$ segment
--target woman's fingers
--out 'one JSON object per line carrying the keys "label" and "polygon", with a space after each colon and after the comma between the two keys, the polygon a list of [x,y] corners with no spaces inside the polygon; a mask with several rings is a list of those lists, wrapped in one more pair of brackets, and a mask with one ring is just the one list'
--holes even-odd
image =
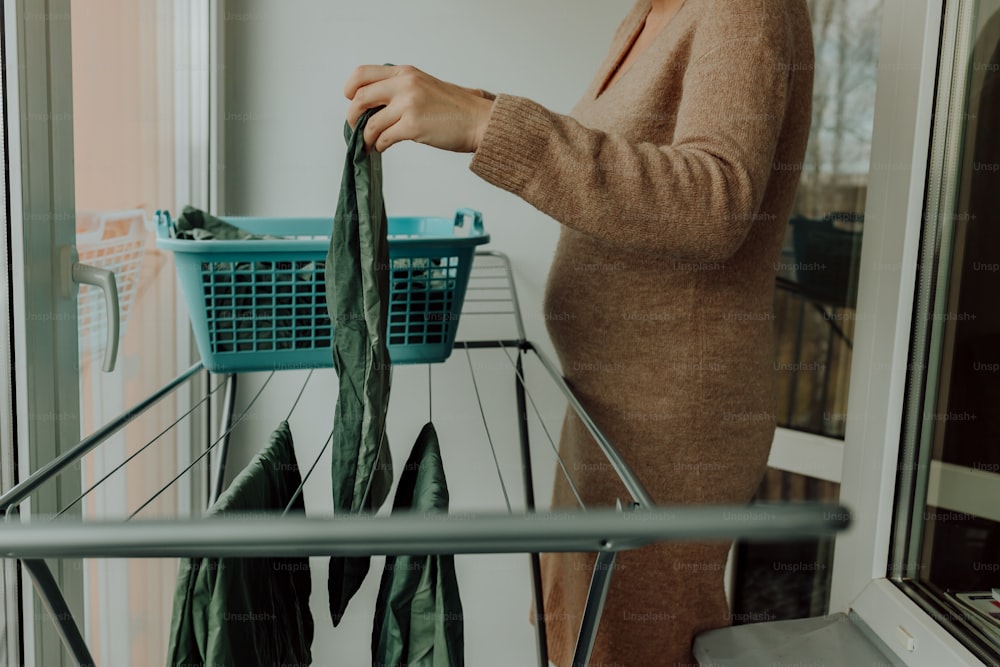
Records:
{"label": "woman's fingers", "polygon": [[401,118],[401,114],[397,110],[399,106],[391,105],[381,109],[370,117],[365,125],[364,136],[364,142],[366,149],[374,148],[380,152],[385,149],[378,142],[386,131],[398,124]]}
{"label": "woman's fingers", "polygon": [[466,88],[439,80],[411,66],[369,66],[357,67],[344,89],[351,99],[347,116],[350,127],[355,128],[358,119],[365,110],[381,106],[385,106],[368,121],[364,137],[366,146],[382,151],[401,140],[411,140],[447,150],[469,152],[476,150],[492,104],[490,97],[475,89]]}
{"label": "woman's fingers", "polygon": [[352,129],[356,126],[358,119],[365,110],[390,104],[398,94],[397,89],[398,85],[394,80],[384,79],[373,82],[358,89],[348,107],[347,119]]}
{"label": "woman's fingers", "polygon": [[[406,130],[405,120],[399,119],[379,134],[373,145],[374,149],[380,153],[385,152],[388,148],[397,143],[404,140],[412,139],[411,133]],[[374,115],[376,116],[381,115],[382,111]]]}
{"label": "woman's fingers", "polygon": [[401,68],[396,66],[374,65],[363,65],[356,68],[348,78],[344,87],[344,94],[349,99],[354,99],[357,90],[372,83],[383,80],[392,76]]}
{"label": "woman's fingers", "polygon": [[356,126],[358,118],[367,109],[385,105],[391,101],[393,92],[391,88],[392,78],[406,67],[366,65],[355,69],[345,86],[345,94],[351,101],[348,107],[347,116],[347,121],[352,130]]}

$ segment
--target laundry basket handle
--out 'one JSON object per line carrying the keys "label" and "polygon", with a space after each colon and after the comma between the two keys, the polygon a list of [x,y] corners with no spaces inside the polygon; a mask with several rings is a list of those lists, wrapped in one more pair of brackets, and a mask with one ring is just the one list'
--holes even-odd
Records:
{"label": "laundry basket handle", "polygon": [[455,227],[460,228],[464,228],[466,219],[471,217],[473,222],[472,230],[466,230],[466,234],[480,236],[484,233],[482,212],[469,208],[461,208],[456,210],[455,219]]}
{"label": "laundry basket handle", "polygon": [[155,214],[155,221],[158,238],[171,238],[176,236],[176,224],[171,217],[169,211],[165,210],[157,210]]}

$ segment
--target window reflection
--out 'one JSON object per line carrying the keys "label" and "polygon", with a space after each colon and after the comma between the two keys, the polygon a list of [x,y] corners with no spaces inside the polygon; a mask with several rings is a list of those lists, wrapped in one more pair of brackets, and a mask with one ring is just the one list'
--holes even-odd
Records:
{"label": "window reflection", "polygon": [[841,438],[844,433],[863,220],[868,180],[870,155],[882,0],[809,0],[816,54],[812,128],[795,205],[782,253],[776,265],[778,280],[775,302],[777,345],[775,367],[779,380],[778,424],[784,427]]}
{"label": "window reflection", "polygon": [[[793,213],[777,265],[775,370],[778,376],[778,425],[832,437],[844,437],[860,254],[869,170],[879,166],[870,165],[882,0],[808,0],[816,54],[812,128]],[[827,612],[832,561],[832,538],[791,544],[739,543],[736,548],[732,614],[734,624],[817,616]],[[837,501],[840,492],[837,484],[770,468],[756,496],[758,500],[805,501]]]}

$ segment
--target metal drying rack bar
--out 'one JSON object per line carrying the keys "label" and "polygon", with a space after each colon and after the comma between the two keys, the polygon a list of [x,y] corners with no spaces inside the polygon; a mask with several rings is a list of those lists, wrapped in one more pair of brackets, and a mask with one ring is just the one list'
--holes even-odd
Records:
{"label": "metal drying rack bar", "polygon": [[[441,516],[359,516],[320,518],[281,517],[148,520],[16,521],[18,506],[37,488],[63,471],[160,400],[197,375],[203,366],[197,363],[174,380],[0,496],[0,508],[7,521],[0,525],[0,556],[21,559],[71,655],[81,665],[95,665],[85,641],[45,560],[49,558],[274,557],[284,556],[530,553],[539,665],[548,667],[539,554],[543,552],[597,552],[597,560],[578,637],[573,666],[589,663],[617,552],[656,542],[731,539],[792,539],[831,534],[848,527],[849,513],[843,506],[816,503],[658,507],[630,467],[577,400],[554,363],[526,338],[509,259],[500,252],[479,251],[461,316],[512,316],[517,334],[510,339],[457,341],[456,350],[503,349],[514,372],[525,513],[516,514],[508,513],[466,513]],[[597,443],[633,500],[625,508],[536,513],[530,450],[528,402],[538,412],[525,384],[524,358],[534,355]],[[222,492],[229,433],[234,426],[236,375],[228,375],[222,418],[222,435],[195,460],[195,464],[221,443],[210,501]]]}

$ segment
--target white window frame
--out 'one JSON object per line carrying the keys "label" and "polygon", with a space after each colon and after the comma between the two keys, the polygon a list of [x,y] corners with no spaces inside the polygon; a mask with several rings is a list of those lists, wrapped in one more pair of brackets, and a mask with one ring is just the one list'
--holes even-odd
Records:
{"label": "white window frame", "polygon": [[831,585],[831,611],[848,611],[867,626],[909,667],[934,667],[984,664],[887,578],[890,540],[894,527],[894,507],[918,258],[925,205],[926,180],[945,0],[884,0],[870,183],[865,215],[866,233],[862,249],[855,337],[841,479],[841,501],[852,510],[853,527],[837,537]]}
{"label": "white window frame", "polygon": [[[11,329],[13,325],[9,284],[5,283],[0,292],[0,311],[3,315],[0,324],[0,492],[6,491],[14,485],[15,477],[14,444],[15,440],[14,417],[14,395]],[[17,563],[5,558],[0,565],[0,659],[0,663],[12,665],[21,663],[20,648],[21,638],[18,614],[20,590],[17,573]],[[9,238],[8,199],[9,184],[5,178],[0,188],[0,243],[0,275],[6,277],[11,275],[11,257],[7,251]],[[6,125],[0,133],[0,173],[6,174]],[[6,96],[4,86],[0,84],[0,109],[5,108]],[[7,53],[0,53],[0,67],[7,63]]]}
{"label": "white window frame", "polygon": [[[79,441],[78,379],[75,373],[77,342],[75,327],[59,326],[66,321],[76,322],[76,300],[60,296],[58,247],[74,245],[72,146],[70,67],[70,22],[59,18],[70,14],[70,0],[51,0],[41,4],[25,0],[4,0],[4,12],[8,157],[10,161],[10,223],[13,330],[16,442],[19,477],[23,478]],[[68,665],[72,662],[61,646],[55,627],[37,600],[30,578],[23,570],[19,581],[24,622],[21,628],[25,664]],[[61,495],[79,493],[80,479],[63,474],[37,492],[20,507],[22,515],[53,513]],[[71,611],[80,618],[84,603],[81,571],[67,560],[49,563]],[[45,313],[32,312],[49,304],[53,307]],[[29,266],[33,280],[26,280]],[[72,349],[72,360],[64,355]]]}
{"label": "white window frame", "polygon": [[[52,245],[74,245],[75,231],[71,214],[74,208],[72,122],[48,124],[47,118],[72,119],[72,82],[70,24],[70,0],[3,0],[4,63],[7,74],[2,100],[7,112],[4,134],[8,141],[9,179],[4,191],[4,227],[0,240],[10,237],[11,255],[0,262],[10,279],[10,304],[5,289],[0,301],[12,315],[13,327],[0,326],[0,370],[5,371],[0,390],[0,436],[7,454],[16,447],[20,479],[80,441],[79,419],[72,419],[79,407],[76,328],[56,325],[75,320],[76,299],[59,297],[60,260]],[[174,16],[175,62],[155,84],[172,87],[177,104],[172,139],[188,148],[176,154],[176,200],[210,206],[219,182],[209,176],[209,156],[218,162],[213,123],[217,93],[221,88],[218,42],[213,31],[221,31],[221,2],[157,0],[157,16]],[[6,640],[0,659],[5,664],[71,665],[73,661],[63,649],[56,629],[34,594],[31,581],[23,574],[17,582],[23,619],[30,619],[18,627],[17,596],[6,595],[1,601]],[[83,576],[79,566],[65,561],[51,561],[52,571],[82,631],[85,621]],[[73,497],[80,492],[80,478],[69,473],[42,487],[22,509],[23,514],[55,511],[61,498]],[[193,358],[195,351],[183,303],[175,321],[178,358]],[[28,318],[29,304],[55,301],[52,318]],[[6,560],[0,573],[5,592],[11,593],[9,573],[15,572],[16,563]],[[208,475],[201,475],[191,498],[200,497]],[[73,363],[59,354],[73,349]],[[33,279],[29,285],[24,276],[30,265]],[[26,212],[32,216],[30,229],[24,226]],[[192,389],[179,389],[182,400]],[[165,132],[160,141],[170,141],[170,132]],[[192,447],[201,437],[189,439]]]}
{"label": "white window frame", "polygon": [[841,483],[844,461],[844,441],[837,438],[809,433],[786,428],[777,428],[773,441],[768,462],[769,468],[835,483]]}

